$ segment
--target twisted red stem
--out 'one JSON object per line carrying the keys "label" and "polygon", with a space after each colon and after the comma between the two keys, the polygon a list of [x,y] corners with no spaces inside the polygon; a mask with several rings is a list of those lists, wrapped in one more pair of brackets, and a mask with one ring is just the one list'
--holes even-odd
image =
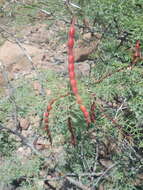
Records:
{"label": "twisted red stem", "polygon": [[139,60],[142,60],[141,52],[140,45],[140,41],[138,40],[137,39],[135,47],[135,51],[132,57],[132,61],[131,61],[130,65],[123,67],[120,68],[112,72],[105,75],[98,80],[95,81],[96,84],[101,82],[105,79],[111,76],[116,73],[123,71],[126,69],[131,68],[136,65]]}
{"label": "twisted red stem", "polygon": [[72,91],[76,98],[78,105],[79,103],[80,109],[83,113],[85,119],[88,125],[91,121],[90,120],[89,114],[86,108],[82,103],[82,101],[80,95],[78,93],[77,82],[75,77],[74,64],[74,54],[73,49],[74,45],[75,29],[74,25],[75,23],[75,18],[73,18],[71,23],[68,35],[68,67],[70,83]]}
{"label": "twisted red stem", "polygon": [[45,130],[49,138],[49,140],[52,146],[52,140],[51,133],[49,127],[49,119],[50,111],[52,110],[52,106],[55,102],[61,98],[63,98],[69,95],[71,93],[67,93],[67,94],[59,96],[60,97],[51,100],[48,105],[45,113],[44,114],[44,120]]}

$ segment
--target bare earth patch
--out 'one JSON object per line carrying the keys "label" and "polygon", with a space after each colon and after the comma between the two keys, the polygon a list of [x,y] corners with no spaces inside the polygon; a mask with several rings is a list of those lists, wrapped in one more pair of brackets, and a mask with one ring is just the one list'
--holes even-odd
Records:
{"label": "bare earth patch", "polygon": [[[67,76],[67,43],[59,41],[61,37],[58,33],[62,31],[65,36],[66,34],[66,27],[63,22],[56,22],[48,28],[47,24],[38,24],[34,26],[29,26],[21,31],[19,35],[24,37],[18,41],[20,43],[21,47],[16,42],[6,41],[0,48],[0,59],[5,67],[9,75],[9,79],[12,80],[16,79],[26,74],[31,73],[32,69],[32,65],[31,65],[27,55],[31,58],[35,66],[39,69],[43,69],[54,70],[57,74],[57,72],[65,76],[65,73]],[[89,65],[86,61],[91,53],[95,50],[100,40],[100,35],[98,38],[94,38],[90,35],[85,35],[82,40],[76,42],[78,47],[75,50],[75,61],[80,63],[76,63],[76,69],[79,76],[89,73]],[[4,85],[2,74],[0,72],[0,85]],[[88,43],[86,43],[86,40],[91,41]]]}

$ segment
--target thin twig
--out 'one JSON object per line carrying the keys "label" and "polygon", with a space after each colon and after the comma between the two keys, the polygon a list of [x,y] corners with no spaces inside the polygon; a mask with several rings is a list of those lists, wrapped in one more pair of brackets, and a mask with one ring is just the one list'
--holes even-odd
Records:
{"label": "thin twig", "polygon": [[79,188],[83,190],[92,190],[90,188],[84,185],[79,181],[77,181],[70,177],[66,177],[66,178],[69,182],[73,184]]}
{"label": "thin twig", "polygon": [[0,71],[1,71],[7,87],[8,91],[8,98],[10,103],[12,103],[13,109],[12,116],[14,123],[15,126],[18,131],[20,128],[20,123],[18,117],[18,107],[15,100],[14,93],[14,88],[11,83],[8,77],[8,75],[2,62],[0,60]]}
{"label": "thin twig", "polygon": [[32,152],[40,157],[46,159],[43,157],[45,156],[41,154],[38,150],[34,148],[34,145],[29,142],[28,139],[21,134],[16,130],[13,130],[4,126],[1,124],[0,125],[0,130],[5,130],[10,133],[11,133],[16,136],[20,138],[22,144],[25,145],[30,148]]}
{"label": "thin twig", "polygon": [[114,118],[116,121],[117,116],[120,110],[121,112],[123,109],[124,104],[126,100],[125,98],[123,102],[117,110]]}
{"label": "thin twig", "polygon": [[86,161],[84,153],[84,148],[82,144],[80,146],[80,152],[79,156],[82,162],[83,170],[84,171],[88,171],[86,170],[90,171],[90,169],[87,162]]}
{"label": "thin twig", "polygon": [[143,159],[135,150],[129,143],[125,138],[124,140],[121,144],[121,145],[125,145],[126,148],[130,149],[130,151],[132,151],[138,159],[142,162],[143,162]]}
{"label": "thin twig", "polygon": [[52,16],[53,14],[52,13],[47,11],[43,9],[41,9],[39,10],[48,16]]}
{"label": "thin twig", "polygon": [[76,8],[81,9],[81,7],[73,3],[72,3],[68,0],[62,0],[66,3],[67,3],[72,6]]}
{"label": "thin twig", "polygon": [[77,174],[73,173],[69,173],[65,175],[68,177],[86,177],[84,176],[91,177],[98,177],[102,175],[102,173],[101,172],[95,173],[96,172],[87,173],[89,172],[85,173],[87,172],[83,173],[79,173]]}
{"label": "thin twig", "polygon": [[101,182],[102,177],[103,179],[107,173],[118,164],[115,164],[117,163],[113,164],[105,170],[102,174],[97,180],[95,184],[93,185],[94,189],[98,184],[100,180]]}
{"label": "thin twig", "polygon": [[50,184],[48,180],[46,180],[44,181],[45,185],[47,185],[48,188],[52,190],[56,190],[56,188],[52,185]]}
{"label": "thin twig", "polygon": [[93,169],[93,172],[95,172],[97,167],[97,163],[99,155],[99,145],[97,143],[96,150],[96,154],[95,161]]}
{"label": "thin twig", "polygon": [[26,56],[31,66],[31,70],[32,68],[36,73],[38,79],[39,79],[41,86],[41,93],[44,97],[45,96],[45,92],[41,81],[42,81],[41,76],[39,72],[35,66],[33,61],[31,57],[28,53],[26,49],[22,44],[20,41],[20,40],[17,39],[15,35],[6,30],[3,26],[0,25],[0,29],[7,33],[9,35],[13,38],[14,38],[15,42],[19,47],[22,51],[25,56]]}

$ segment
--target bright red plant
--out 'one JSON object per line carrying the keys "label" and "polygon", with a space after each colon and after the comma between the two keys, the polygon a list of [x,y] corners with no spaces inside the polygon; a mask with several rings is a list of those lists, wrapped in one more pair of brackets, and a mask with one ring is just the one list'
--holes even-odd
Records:
{"label": "bright red plant", "polygon": [[78,105],[79,103],[80,109],[83,113],[85,119],[88,125],[91,121],[90,120],[89,114],[85,106],[83,104],[82,106],[82,101],[78,93],[77,83],[76,81],[74,67],[74,53],[73,49],[74,45],[75,29],[74,24],[75,26],[75,18],[73,18],[71,24],[69,31],[68,38],[68,67],[70,83],[72,91],[76,98]]}
{"label": "bright red plant", "polygon": [[138,40],[137,39],[134,52],[131,64],[131,66],[135,65],[141,58],[141,52],[140,45],[140,41]]}
{"label": "bright red plant", "polygon": [[62,95],[59,97],[51,100],[48,105],[45,113],[44,114],[44,124],[45,130],[49,138],[50,143],[52,144],[52,140],[51,133],[49,127],[49,119],[50,111],[52,110],[52,106],[55,102],[61,98],[63,98],[69,95],[69,93],[68,93],[64,95]]}
{"label": "bright red plant", "polygon": [[131,60],[130,64],[124,67],[122,67],[112,72],[105,75],[99,79],[95,81],[95,84],[102,82],[103,80],[111,76],[116,73],[123,71],[129,68],[131,68],[137,64],[139,60],[140,61],[142,58],[141,54],[140,41],[138,40],[137,39],[136,44],[134,50],[134,52],[132,56],[132,60]]}

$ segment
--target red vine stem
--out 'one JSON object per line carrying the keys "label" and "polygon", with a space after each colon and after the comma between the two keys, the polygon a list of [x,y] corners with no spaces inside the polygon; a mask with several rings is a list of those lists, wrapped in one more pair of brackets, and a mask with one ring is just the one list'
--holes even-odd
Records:
{"label": "red vine stem", "polygon": [[59,96],[60,97],[51,100],[48,105],[45,113],[44,114],[44,123],[45,127],[44,127],[47,134],[49,138],[49,140],[52,146],[52,140],[51,133],[49,127],[49,116],[51,109],[52,111],[52,106],[55,102],[61,98],[63,98],[69,95],[71,93],[67,93],[67,94]]}
{"label": "red vine stem", "polygon": [[131,66],[135,65],[141,58],[141,51],[140,46],[140,42],[138,39],[136,42],[135,48],[135,52],[134,52],[131,64]]}
{"label": "red vine stem", "polygon": [[107,74],[98,80],[95,81],[95,84],[102,82],[103,80],[111,76],[116,73],[120,72],[126,69],[130,68],[130,66],[125,66],[127,67],[123,67],[118,69],[117,70]]}
{"label": "red vine stem", "polygon": [[105,111],[102,106],[98,104],[98,106],[104,118],[106,118],[110,121],[119,129],[124,129],[122,128],[124,127],[119,124],[118,123],[115,119],[111,118],[110,116],[105,113]]}
{"label": "red vine stem", "polygon": [[[118,129],[123,136],[124,137],[127,139],[129,139],[130,134],[126,134],[128,133],[125,131],[123,126],[119,124],[117,120],[114,119],[107,114],[104,112],[106,112],[104,108],[100,105],[101,104],[97,102],[99,101],[95,101],[96,104],[98,104],[98,107],[100,111],[101,112],[103,117],[110,121],[117,129],[118,127]],[[94,96],[96,99],[95,93]]]}
{"label": "red vine stem", "polygon": [[76,98],[77,102],[79,105],[80,109],[83,113],[85,119],[88,125],[91,121],[90,120],[89,114],[86,108],[82,103],[82,101],[80,95],[78,93],[77,82],[75,77],[74,64],[74,54],[73,50],[74,44],[75,28],[74,26],[75,24],[75,18],[72,18],[72,20],[69,31],[68,36],[68,67],[70,83],[72,91]]}
{"label": "red vine stem", "polygon": [[141,55],[140,42],[138,39],[136,42],[135,49],[135,51],[133,55],[132,60],[130,64],[129,66],[128,64],[128,66],[117,69],[117,70],[105,75],[106,76],[101,77],[100,79],[95,81],[95,84],[102,82],[103,80],[111,76],[116,73],[123,71],[126,69],[131,68],[132,70],[132,67],[136,65],[138,61],[142,59]]}
{"label": "red vine stem", "polygon": [[124,130],[123,126],[118,123],[118,121],[112,118],[108,115],[105,113],[105,111],[101,105],[98,105],[103,117],[107,119],[116,127],[117,127],[120,133],[121,135],[122,133],[122,137],[125,138],[130,142],[131,142],[131,137],[132,135],[128,133]]}

